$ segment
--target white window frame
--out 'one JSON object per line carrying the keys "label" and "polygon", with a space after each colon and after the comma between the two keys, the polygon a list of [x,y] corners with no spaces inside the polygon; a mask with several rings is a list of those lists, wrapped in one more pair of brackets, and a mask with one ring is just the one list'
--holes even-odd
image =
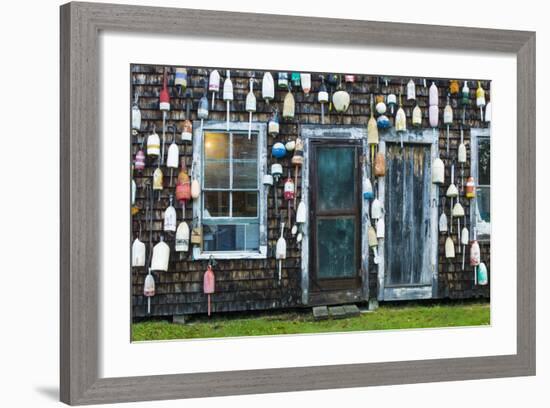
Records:
{"label": "white window frame", "polygon": [[[258,193],[259,251],[206,251],[197,245],[193,246],[193,259],[198,260],[208,259],[212,257],[216,259],[266,259],[268,250],[267,241],[267,202],[268,188],[262,184],[262,176],[267,173],[267,125],[264,123],[252,122],[251,131],[258,136]],[[204,132],[215,132],[226,133],[237,132],[241,133],[248,132],[248,122],[230,122],[228,131],[226,121],[207,121],[202,124],[197,120],[193,125],[193,134],[193,176],[198,180],[202,191],[203,181],[203,150]],[[203,225],[203,190],[193,204],[193,218],[199,225]],[[218,220],[222,223],[234,219],[230,217],[211,217],[212,220]],[[248,217],[236,217],[237,222]]]}
{"label": "white window frame", "polygon": [[[478,151],[478,139],[491,139],[491,135],[490,128],[472,128],[470,132],[471,168],[471,173],[476,183],[476,191],[479,186]],[[477,210],[477,190],[476,193],[476,198],[471,202],[470,221],[470,225],[477,229],[477,224],[478,220],[476,216]],[[490,230],[489,235],[480,236],[477,230],[477,240],[481,242],[491,241],[491,226],[489,222]]]}

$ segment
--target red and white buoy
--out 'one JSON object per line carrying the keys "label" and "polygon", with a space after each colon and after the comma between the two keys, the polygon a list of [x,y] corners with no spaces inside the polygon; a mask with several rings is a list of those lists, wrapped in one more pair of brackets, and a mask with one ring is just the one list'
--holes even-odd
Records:
{"label": "red and white buoy", "polygon": [[284,199],[287,200],[288,210],[288,223],[289,229],[291,226],[291,201],[293,201],[295,197],[295,186],[294,182],[291,177],[289,172],[288,178],[285,180],[284,187]]}
{"label": "red and white buoy", "polygon": [[211,314],[211,297],[215,292],[215,275],[213,269],[212,262],[210,261],[204,274],[203,279],[203,291],[207,296],[207,312],[209,317]]}
{"label": "red and white buoy", "polygon": [[208,90],[213,93],[212,94],[212,107],[214,107],[215,103],[215,97],[216,93],[219,93],[220,87],[220,76],[218,71],[213,69],[210,73],[209,78]]}
{"label": "red and white buoy", "polygon": [[249,81],[249,85],[250,87],[248,95],[247,93],[245,108],[246,106],[246,111],[249,112],[248,138],[250,141],[251,137],[252,115],[256,110],[256,98],[254,94],[253,89],[254,79],[250,77]]}
{"label": "red and white buoy", "polygon": [[224,82],[223,94],[223,98],[226,103],[226,130],[229,131],[230,117],[230,106],[231,100],[232,102],[234,98],[233,91],[233,85],[230,78],[230,70],[226,70],[226,78]]}
{"label": "red and white buoy", "polygon": [[150,267],[148,273],[146,276],[144,283],[144,289],[143,293],[146,298],[147,296],[147,313],[150,314],[151,312],[151,299],[155,294],[155,282],[152,274],[151,273],[151,269]]}

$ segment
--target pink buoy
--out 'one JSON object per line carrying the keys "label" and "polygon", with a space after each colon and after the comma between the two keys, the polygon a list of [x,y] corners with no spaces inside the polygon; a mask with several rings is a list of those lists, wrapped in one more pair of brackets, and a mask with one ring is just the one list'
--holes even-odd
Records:
{"label": "pink buoy", "polygon": [[203,293],[207,294],[208,300],[208,316],[212,315],[211,314],[211,296],[215,291],[215,276],[211,264],[209,264],[203,278]]}

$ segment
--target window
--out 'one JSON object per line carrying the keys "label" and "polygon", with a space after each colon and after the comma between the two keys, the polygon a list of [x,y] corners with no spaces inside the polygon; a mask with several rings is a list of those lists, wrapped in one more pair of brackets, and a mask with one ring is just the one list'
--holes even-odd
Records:
{"label": "window", "polygon": [[267,191],[262,184],[262,177],[266,168],[266,154],[261,154],[265,149],[265,124],[254,124],[250,139],[248,137],[248,123],[232,123],[229,132],[225,128],[225,121],[221,127],[216,122],[208,122],[204,126],[201,138],[196,137],[194,144],[194,156],[195,168],[200,168],[201,196],[194,217],[199,219],[203,228],[203,245],[193,254],[198,258],[213,255],[218,258],[265,257],[267,251],[266,240],[266,221]]}
{"label": "window", "polygon": [[471,129],[472,163],[472,171],[476,184],[476,197],[472,204],[472,225],[476,227],[477,235],[478,240],[486,240],[490,239],[491,230],[490,207],[491,209],[490,196],[490,175],[490,134],[489,129]]}

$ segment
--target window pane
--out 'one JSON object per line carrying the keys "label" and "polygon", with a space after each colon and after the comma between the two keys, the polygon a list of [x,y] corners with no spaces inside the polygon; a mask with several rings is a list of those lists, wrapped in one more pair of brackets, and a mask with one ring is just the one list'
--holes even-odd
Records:
{"label": "window pane", "polygon": [[233,188],[238,189],[258,189],[258,176],[257,161],[252,161],[240,162],[234,161],[233,168]]}
{"label": "window pane", "polygon": [[320,210],[347,209],[355,208],[355,147],[317,147],[318,179],[318,205]]}
{"label": "window pane", "polygon": [[480,239],[489,237],[491,232],[490,225],[490,187],[478,187],[476,190],[476,208],[475,212],[476,220],[476,225],[478,236]]}
{"label": "window pane", "polygon": [[318,218],[316,222],[317,234],[318,267],[317,276],[321,279],[354,277],[357,273],[356,268],[355,223],[354,217],[340,217],[338,218]]}
{"label": "window pane", "polygon": [[206,160],[204,164],[204,188],[214,188],[229,189],[230,187],[229,180],[230,178],[229,161],[210,161]]}
{"label": "window pane", "polygon": [[229,160],[229,134],[225,133],[218,133],[204,132],[204,156],[206,160]]}
{"label": "window pane", "polygon": [[479,138],[478,141],[478,185],[490,185],[490,138]]}
{"label": "window pane", "polygon": [[204,201],[204,211],[203,218],[214,217],[229,217],[229,192],[213,191],[206,191],[203,193]]}
{"label": "window pane", "polygon": [[258,192],[233,192],[233,217],[257,217],[257,212]]}
{"label": "window pane", "polygon": [[258,251],[259,247],[259,226],[256,222],[249,224],[235,224],[229,225],[211,224],[213,225],[205,224],[203,231],[203,243],[205,251]]}
{"label": "window pane", "polygon": [[238,133],[233,133],[233,158],[237,160],[252,160],[256,161],[258,152],[257,149],[257,135],[253,133],[251,134],[251,138],[252,139],[248,140],[248,134]]}

